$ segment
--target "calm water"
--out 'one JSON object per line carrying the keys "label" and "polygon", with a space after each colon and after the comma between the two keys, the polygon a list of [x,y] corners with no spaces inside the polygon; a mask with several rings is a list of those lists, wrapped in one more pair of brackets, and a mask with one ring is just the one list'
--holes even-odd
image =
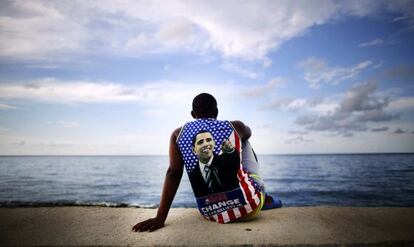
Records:
{"label": "calm water", "polygon": [[[90,156],[86,157],[72,156],[40,156],[8,157],[2,156],[0,160],[0,206],[25,205],[120,205],[150,207],[155,207],[159,201],[163,179],[168,163],[168,156]],[[281,198],[285,206],[331,205],[344,206],[414,206],[414,154],[365,154],[363,155],[279,155],[259,156],[259,160],[267,191]],[[173,205],[175,207],[195,207],[195,202],[187,176],[185,172]]]}

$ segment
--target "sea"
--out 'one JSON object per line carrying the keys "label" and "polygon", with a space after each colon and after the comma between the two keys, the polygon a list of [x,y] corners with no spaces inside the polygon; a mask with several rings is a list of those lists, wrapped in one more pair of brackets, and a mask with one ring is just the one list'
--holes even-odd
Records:
{"label": "sea", "polygon": [[[164,178],[169,163],[167,156],[0,156],[0,207],[51,206],[91,206],[156,208],[159,202]],[[265,183],[266,192],[282,200],[284,207],[309,206],[351,206],[374,207],[386,206],[397,207],[414,207],[414,154],[314,154],[312,155],[258,155],[261,173]],[[184,171],[180,186],[174,200],[172,207],[197,207],[187,175]]]}

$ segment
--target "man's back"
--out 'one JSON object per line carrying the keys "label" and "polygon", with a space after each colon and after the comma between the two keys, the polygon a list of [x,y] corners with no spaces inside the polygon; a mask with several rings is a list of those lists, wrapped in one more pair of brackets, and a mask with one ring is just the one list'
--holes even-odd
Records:
{"label": "man's back", "polygon": [[248,176],[248,174],[243,168],[240,157],[242,145],[239,134],[233,126],[231,122],[217,120],[213,118],[199,118],[194,121],[189,122],[184,125],[176,141],[185,167],[191,183],[200,213],[206,218],[222,223],[226,223],[245,216],[258,208],[260,204],[260,191],[255,188]]}

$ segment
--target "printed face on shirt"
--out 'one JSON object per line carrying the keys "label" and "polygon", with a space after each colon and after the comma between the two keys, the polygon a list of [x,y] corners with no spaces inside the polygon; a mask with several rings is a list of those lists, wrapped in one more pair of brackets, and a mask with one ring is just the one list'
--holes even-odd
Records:
{"label": "printed face on shirt", "polygon": [[213,154],[213,151],[215,146],[215,142],[210,132],[204,132],[198,134],[195,139],[193,150],[194,153],[198,156],[200,161],[204,163],[207,163]]}

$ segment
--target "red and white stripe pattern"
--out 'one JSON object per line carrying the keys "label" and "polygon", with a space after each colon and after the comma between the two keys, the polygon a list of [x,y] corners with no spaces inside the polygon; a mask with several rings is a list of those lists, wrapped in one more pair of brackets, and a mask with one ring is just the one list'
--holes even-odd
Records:
{"label": "red and white stripe pattern", "polygon": [[[254,186],[249,180],[248,175],[242,168],[242,163],[237,175],[238,177],[240,186],[243,193],[244,198],[247,204],[238,208],[231,209],[215,215],[205,218],[220,223],[226,223],[234,221],[247,215],[257,209],[260,204],[260,192],[255,190]],[[234,145],[235,149],[239,152],[240,156],[241,161],[241,155],[242,151],[241,142],[240,138],[237,132],[233,130],[228,140]]]}

